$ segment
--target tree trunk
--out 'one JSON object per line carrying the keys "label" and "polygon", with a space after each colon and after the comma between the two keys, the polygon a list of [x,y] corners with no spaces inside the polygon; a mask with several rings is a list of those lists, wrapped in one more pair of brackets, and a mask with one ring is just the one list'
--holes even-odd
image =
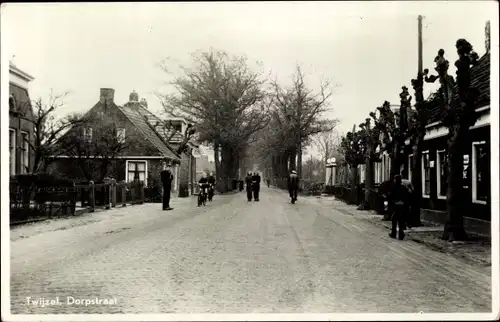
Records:
{"label": "tree trunk", "polygon": [[392,181],[395,175],[400,175],[401,159],[399,151],[400,149],[400,144],[397,142],[395,142],[392,153],[391,154],[391,163],[390,178]]}
{"label": "tree trunk", "polygon": [[292,149],[289,155],[289,166],[287,170],[290,169],[297,169],[297,158],[296,160],[297,155],[297,151],[296,149]]}
{"label": "tree trunk", "polygon": [[297,173],[300,179],[302,179],[302,143],[299,143],[298,150],[299,151],[295,151],[295,154],[297,154],[297,169],[296,167]]}
{"label": "tree trunk", "polygon": [[368,154],[365,158],[365,186],[364,199],[359,209],[362,210],[370,210],[370,202],[373,191],[372,191],[374,184],[374,166],[373,162],[371,158],[371,148],[368,149]]}
{"label": "tree trunk", "polygon": [[349,202],[351,204],[355,204],[357,199],[357,195],[358,177],[358,166],[356,165],[349,165],[350,171],[350,184],[351,188]]}
{"label": "tree trunk", "polygon": [[412,227],[418,227],[422,225],[421,220],[421,207],[422,195],[423,193],[422,188],[421,153],[421,145],[423,141],[423,137],[417,139],[412,146],[413,156],[411,167],[411,180],[414,190],[411,207],[411,212],[410,216],[409,221]]}
{"label": "tree trunk", "polygon": [[228,145],[222,145],[222,159],[221,166],[223,174],[224,186],[223,190],[226,192],[232,190],[232,180],[236,179],[237,167],[236,152],[234,148]]}
{"label": "tree trunk", "polygon": [[450,135],[448,141],[448,169],[447,212],[447,219],[442,237],[445,240],[467,240],[467,235],[464,229],[463,220],[464,205],[463,174],[463,166],[464,142],[467,142],[468,126],[461,124],[456,124],[449,128]]}
{"label": "tree trunk", "polygon": [[216,178],[217,180],[220,176],[220,165],[219,156],[218,145],[216,144],[214,144],[214,158],[215,166]]}

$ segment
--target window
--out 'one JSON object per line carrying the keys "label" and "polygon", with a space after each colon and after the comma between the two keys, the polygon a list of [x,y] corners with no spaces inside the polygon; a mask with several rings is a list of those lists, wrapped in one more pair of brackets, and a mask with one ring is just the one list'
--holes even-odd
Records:
{"label": "window", "polygon": [[422,153],[422,188],[423,196],[428,197],[429,197],[430,193],[430,161],[429,152],[427,151]]}
{"label": "window", "polygon": [[381,170],[382,164],[381,162],[377,162],[374,164],[375,178],[375,183],[381,183],[381,176],[382,172]]}
{"label": "window", "polygon": [[28,173],[29,161],[29,134],[26,132],[22,132],[21,135],[21,156],[20,154],[21,162],[21,167],[20,171],[22,175]]}
{"label": "window", "polygon": [[437,177],[437,194],[438,198],[442,199],[446,198],[447,190],[447,155],[446,151],[442,150],[441,151],[437,151],[436,169]]}
{"label": "window", "polygon": [[117,137],[118,143],[123,144],[125,143],[125,132],[126,134],[125,128],[118,128],[117,131]]}
{"label": "window", "polygon": [[15,175],[16,173],[16,130],[12,129],[9,129],[9,163],[10,175]]}
{"label": "window", "polygon": [[412,174],[413,160],[413,154],[410,154],[408,157],[408,178],[411,182],[412,178]]}
{"label": "window", "polygon": [[127,161],[127,182],[133,182],[134,180],[138,180],[144,182],[146,185],[147,181],[146,175],[147,171],[147,166],[146,161]]}
{"label": "window", "polygon": [[484,142],[474,142],[472,152],[472,191],[473,201],[477,203],[487,203],[491,193],[490,186],[490,156],[489,145]]}
{"label": "window", "polygon": [[471,176],[471,166],[468,153],[467,154],[463,156],[463,188],[466,189],[470,189],[469,184]]}
{"label": "window", "polygon": [[16,109],[16,104],[15,99],[13,95],[12,94],[9,98],[9,109],[13,111],[17,110]]}
{"label": "window", "polygon": [[86,128],[83,128],[83,134],[84,138],[87,142],[91,142],[92,140],[93,129],[90,127]]}

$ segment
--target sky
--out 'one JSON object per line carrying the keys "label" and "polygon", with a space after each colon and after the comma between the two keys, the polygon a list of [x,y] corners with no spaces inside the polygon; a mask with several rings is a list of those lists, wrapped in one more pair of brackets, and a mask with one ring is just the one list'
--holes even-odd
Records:
{"label": "sky", "polygon": [[[319,89],[319,79],[324,78],[336,84],[326,117],[340,119],[337,129],[344,133],[367,118],[369,113],[386,100],[398,105],[401,86],[406,85],[413,96],[410,80],[417,75],[417,15],[423,15],[423,66],[433,71],[435,65],[433,61],[439,49],[443,48],[451,66],[449,73],[455,75],[453,64],[457,57],[454,45],[458,38],[466,38],[481,56],[485,51],[485,22],[497,20],[498,6],[497,1],[473,1],[441,2],[435,1],[359,2],[261,2],[113,3],[4,4],[1,11],[2,49],[15,65],[36,78],[30,85],[30,96],[46,98],[52,89],[56,93],[70,91],[70,95],[66,97],[64,113],[83,112],[91,108],[99,99],[99,89],[103,87],[115,89],[115,103],[122,104],[127,103],[129,93],[134,90],[148,101],[149,108],[154,112],[162,111],[161,104],[153,93],[157,90],[168,90],[164,84],[171,78],[157,66],[165,58],[189,65],[191,53],[200,50],[219,49],[235,55],[245,55],[252,67],[256,61],[261,61],[265,69],[285,83],[297,64],[301,64],[307,75],[306,82],[311,89]],[[428,95],[438,84],[426,85],[424,93]]]}

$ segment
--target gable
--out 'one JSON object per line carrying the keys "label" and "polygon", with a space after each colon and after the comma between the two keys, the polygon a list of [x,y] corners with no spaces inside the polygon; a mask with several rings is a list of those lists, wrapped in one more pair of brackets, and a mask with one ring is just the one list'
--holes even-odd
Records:
{"label": "gable", "polygon": [[144,137],[148,141],[164,156],[173,160],[180,160],[180,156],[175,153],[171,147],[167,146],[157,134],[149,125],[137,107],[128,106],[124,107],[117,107],[122,112],[133,125]]}

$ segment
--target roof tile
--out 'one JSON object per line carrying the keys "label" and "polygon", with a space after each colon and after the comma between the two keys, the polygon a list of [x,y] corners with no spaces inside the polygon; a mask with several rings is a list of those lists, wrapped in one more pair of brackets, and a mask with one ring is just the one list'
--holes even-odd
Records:
{"label": "roof tile", "polygon": [[176,160],[180,160],[180,158],[170,147],[166,145],[150,126],[149,126],[140,110],[142,107],[130,106],[123,107],[119,107],[124,114],[144,135],[164,156],[171,159]]}
{"label": "roof tile", "polygon": [[[476,102],[477,109],[490,104],[490,53],[486,53],[477,62],[476,66],[472,67],[471,72],[472,75],[471,86],[477,88],[479,91],[479,96]],[[438,122],[442,119],[442,115],[443,111],[441,106],[437,103],[435,104],[427,104],[426,108],[429,115],[428,123]],[[431,95],[427,98],[427,102],[430,102],[438,93],[431,93]]]}

